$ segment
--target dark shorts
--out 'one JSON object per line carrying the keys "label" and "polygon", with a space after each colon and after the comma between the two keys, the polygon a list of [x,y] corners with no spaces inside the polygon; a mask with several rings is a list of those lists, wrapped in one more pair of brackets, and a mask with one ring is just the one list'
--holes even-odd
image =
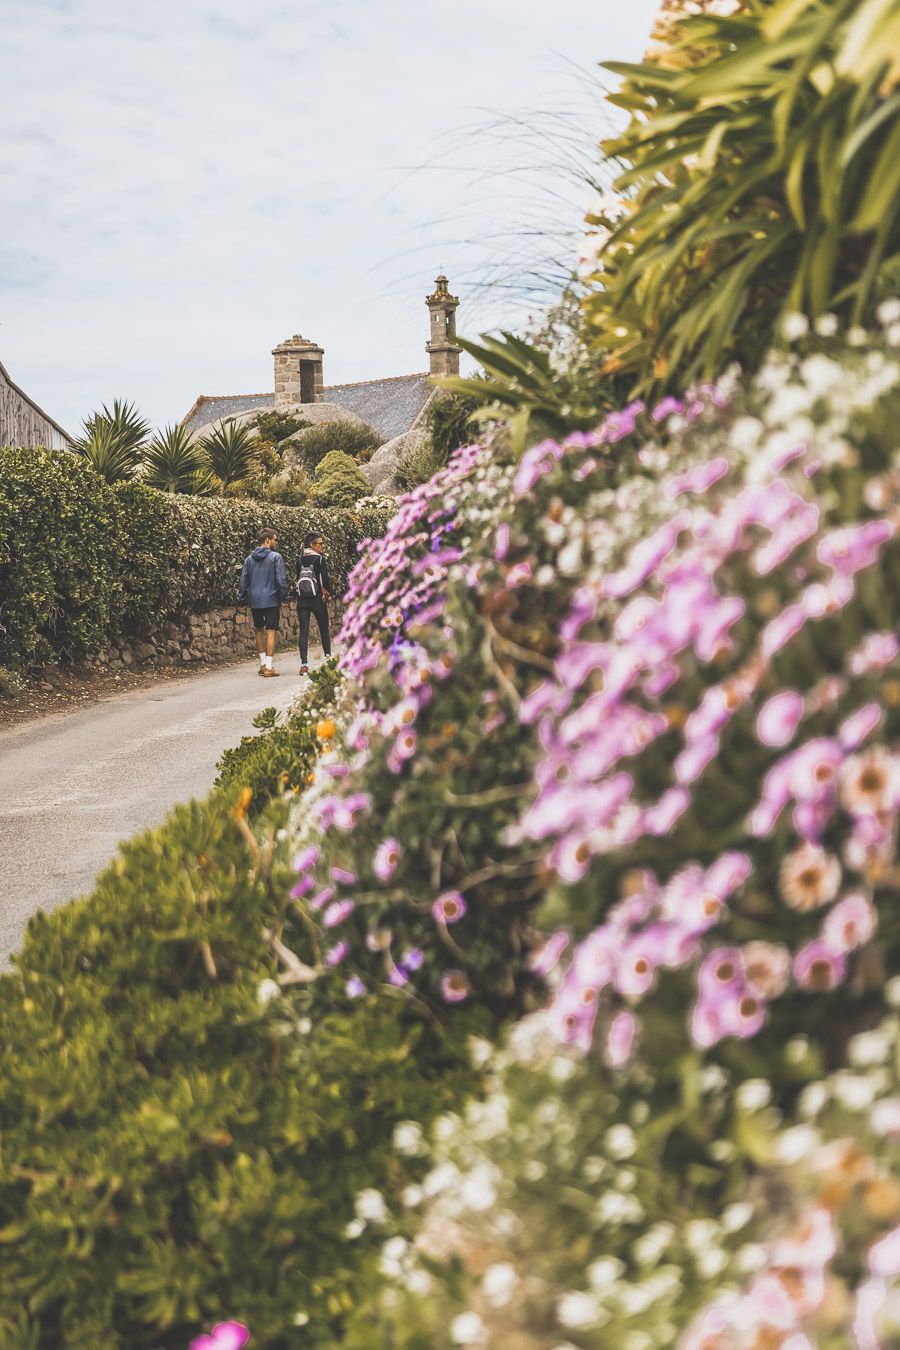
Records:
{"label": "dark shorts", "polygon": [[276,605],[263,608],[255,608],[251,610],[254,626],[257,631],[268,629],[278,631],[280,627],[280,606]]}

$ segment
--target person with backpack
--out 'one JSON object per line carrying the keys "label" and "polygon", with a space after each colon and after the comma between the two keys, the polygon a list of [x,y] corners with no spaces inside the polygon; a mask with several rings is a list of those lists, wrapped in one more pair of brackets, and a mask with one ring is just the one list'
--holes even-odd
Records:
{"label": "person with backpack", "polygon": [[277,550],[277,531],[270,527],[263,527],[258,534],[259,544],[244,561],[239,584],[239,605],[250,605],[252,614],[260,663],[258,675],[265,677],[275,677],[280,674],[274,667],[273,660],[280,624],[280,606],[289,596],[283,557]]}
{"label": "person with backpack", "polygon": [[323,536],[317,532],[306,535],[302,556],[297,560],[296,583],[299,631],[300,675],[308,674],[308,645],[311,616],[315,616],[318,626],[325,658],[331,655],[329,619],[326,601],[331,598],[331,580],[327,562],[323,554],[324,544]]}

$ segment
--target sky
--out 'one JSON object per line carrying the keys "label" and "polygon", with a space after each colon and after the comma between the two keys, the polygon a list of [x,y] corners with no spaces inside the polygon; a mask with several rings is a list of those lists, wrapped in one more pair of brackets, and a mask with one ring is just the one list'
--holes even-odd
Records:
{"label": "sky", "polygon": [[548,260],[574,251],[599,159],[593,148],[614,117],[602,100],[600,60],[640,60],[656,7],[655,0],[226,0],[159,0],[135,6],[118,0],[3,0],[0,94],[0,356],[12,379],[71,433],[91,410],[118,397],[133,400],[155,426],[181,419],[199,394],[262,393],[273,388],[271,348],[297,332],[324,346],[326,385],[427,369],[425,296],[442,268],[460,297],[459,328],[464,335],[522,322],[543,303]]}

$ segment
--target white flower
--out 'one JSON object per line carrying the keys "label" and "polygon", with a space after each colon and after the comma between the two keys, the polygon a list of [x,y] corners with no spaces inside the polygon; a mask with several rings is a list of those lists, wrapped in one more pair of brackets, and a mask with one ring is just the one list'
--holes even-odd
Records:
{"label": "white flower", "polygon": [[352,1240],[360,1236],[363,1232],[365,1228],[365,1220],[358,1218],[348,1222],[343,1229],[343,1236],[348,1239]]}
{"label": "white flower", "polygon": [[487,1211],[497,1202],[497,1182],[500,1176],[499,1169],[493,1165],[485,1163],[476,1167],[464,1177],[459,1189],[460,1200],[467,1209],[477,1213]]}
{"label": "white flower", "polygon": [[422,1187],[418,1185],[410,1185],[403,1189],[400,1195],[401,1201],[406,1208],[414,1208],[421,1204],[424,1198],[424,1192]]}
{"label": "white flower", "polygon": [[459,1117],[453,1114],[445,1114],[436,1121],[434,1128],[434,1135],[437,1140],[441,1142],[446,1142],[452,1138],[457,1132],[461,1123]]}
{"label": "white flower", "polygon": [[833,1077],[833,1091],[835,1099],[848,1110],[863,1111],[870,1107],[878,1094],[878,1083],[872,1076],[856,1075],[841,1071]]}
{"label": "white flower", "polygon": [[736,1202],[726,1207],[720,1218],[721,1225],[726,1232],[733,1233],[738,1231],[750,1222],[755,1213],[753,1205],[748,1202]]}
{"label": "white flower", "polygon": [[815,330],[818,335],[824,337],[830,337],[835,335],[838,331],[839,323],[836,315],[832,313],[828,312],[819,317],[815,323]]}
{"label": "white flower", "polygon": [[422,1188],[425,1196],[430,1198],[435,1196],[455,1185],[459,1179],[460,1174],[458,1169],[453,1163],[444,1162],[434,1169],[425,1177]]}
{"label": "white flower", "polygon": [[885,334],[886,340],[891,347],[896,347],[900,346],[900,323],[895,323],[886,328]]}
{"label": "white flower", "polygon": [[257,1000],[260,1005],[265,1006],[275,998],[280,996],[281,988],[275,980],[267,978],[260,981],[257,990]]}
{"label": "white flower", "polygon": [[829,1095],[827,1086],[821,1082],[815,1082],[807,1085],[801,1092],[798,1099],[798,1113],[805,1118],[812,1119],[819,1115],[827,1103]]}
{"label": "white flower", "polygon": [[624,1262],[618,1258],[610,1256],[597,1259],[587,1268],[588,1281],[592,1289],[596,1291],[601,1291],[611,1288],[625,1269]]}
{"label": "white flower", "polygon": [[739,1108],[748,1114],[761,1110],[768,1105],[772,1097],[771,1085],[762,1079],[749,1079],[739,1085],[735,1093],[735,1101]]}
{"label": "white flower", "polygon": [[728,1081],[726,1073],[719,1065],[712,1064],[705,1067],[699,1075],[700,1090],[705,1093],[713,1093],[723,1090],[727,1087]]}
{"label": "white flower", "polygon": [[483,1342],[486,1331],[485,1325],[479,1315],[471,1311],[460,1314],[454,1318],[450,1327],[451,1340],[457,1345],[476,1345]]}
{"label": "white flower", "polygon": [[297,1023],[297,1030],[300,1035],[307,1035],[312,1029],[312,1020],[307,1017],[301,1017]]}
{"label": "white flower", "polygon": [[417,1268],[406,1275],[406,1286],[410,1293],[421,1296],[427,1295],[432,1291],[434,1282],[431,1276],[424,1269]]}
{"label": "white flower", "polygon": [[793,1038],[788,1042],[785,1048],[785,1056],[789,1063],[796,1065],[802,1063],[806,1058],[809,1052],[810,1044],[808,1037],[802,1035]]}
{"label": "white flower", "polygon": [[711,1279],[720,1274],[727,1264],[728,1260],[728,1254],[720,1248],[711,1247],[695,1253],[695,1260],[698,1271],[704,1278]]}
{"label": "white flower", "polygon": [[685,1242],[694,1253],[711,1245],[718,1235],[718,1226],[712,1219],[699,1219],[690,1221],[685,1225],[684,1232]]}
{"label": "white flower", "polygon": [[900,299],[896,298],[891,298],[883,301],[876,309],[876,316],[878,320],[883,326],[887,326],[900,320]]}
{"label": "white flower", "polygon": [[635,1153],[637,1146],[636,1136],[631,1128],[624,1124],[618,1124],[613,1126],[608,1130],[604,1141],[605,1149],[609,1156],[615,1160],[621,1160],[631,1157]]}
{"label": "white flower", "polygon": [[384,1199],[380,1192],[372,1188],[367,1188],[356,1195],[355,1208],[358,1218],[364,1221],[374,1223],[384,1223],[388,1216]]}
{"label": "white flower", "polygon": [[733,1160],[737,1155],[737,1150],[733,1142],[723,1139],[712,1141],[709,1148],[710,1157],[715,1161],[721,1163],[727,1163]]}
{"label": "white flower", "polygon": [[659,1222],[633,1243],[632,1250],[635,1260],[641,1265],[655,1265],[670,1243],[674,1235],[674,1226],[667,1222]]}
{"label": "white flower", "polygon": [[900,976],[896,976],[886,982],[884,988],[884,997],[889,1006],[896,1008],[900,1008]]}
{"label": "white flower", "polygon": [[735,1265],[738,1271],[744,1275],[754,1274],[765,1267],[768,1261],[768,1254],[765,1247],[760,1244],[753,1243],[742,1246],[735,1255]]}
{"label": "white flower", "polygon": [[789,342],[793,342],[805,337],[809,330],[809,322],[805,315],[798,313],[790,313],[784,316],[781,327],[784,338]]}
{"label": "white flower", "polygon": [[548,1067],[549,1075],[554,1082],[561,1083],[570,1079],[576,1070],[576,1063],[569,1055],[555,1055]]}
{"label": "white flower", "polygon": [[468,1045],[470,1057],[473,1066],[479,1069],[485,1067],[493,1054],[494,1048],[490,1041],[483,1038],[473,1036],[469,1038]]}
{"label": "white flower", "polygon": [[795,1164],[810,1156],[821,1142],[820,1132],[811,1125],[798,1125],[782,1133],[778,1138],[775,1150],[779,1162],[788,1166]]}
{"label": "white flower", "polygon": [[515,1268],[510,1262],[500,1262],[490,1266],[484,1275],[482,1282],[482,1292],[491,1306],[498,1308],[506,1305],[510,1300],[519,1278]]}
{"label": "white flower", "polygon": [[298,1327],[306,1326],[310,1320],[310,1314],[302,1310],[295,1313],[295,1314],[292,1320],[294,1325]]}
{"label": "white flower", "polygon": [[393,1143],[395,1150],[405,1156],[418,1156],[423,1150],[424,1138],[422,1129],[418,1122],[410,1120],[398,1123],[393,1132]]}
{"label": "white flower", "polygon": [[522,1175],[527,1181],[534,1182],[541,1181],[546,1174],[547,1170],[546,1164],[541,1159],[530,1159],[524,1165],[522,1169]]}
{"label": "white flower", "polygon": [[891,1041],[883,1030],[878,1029],[858,1034],[851,1039],[848,1046],[848,1057],[851,1064],[858,1069],[883,1064],[887,1059],[891,1050]]}
{"label": "white flower", "polygon": [[573,1329],[583,1329],[596,1324],[600,1310],[596,1300],[592,1295],[585,1292],[572,1291],[566,1293],[559,1298],[556,1307],[557,1319],[563,1326]]}

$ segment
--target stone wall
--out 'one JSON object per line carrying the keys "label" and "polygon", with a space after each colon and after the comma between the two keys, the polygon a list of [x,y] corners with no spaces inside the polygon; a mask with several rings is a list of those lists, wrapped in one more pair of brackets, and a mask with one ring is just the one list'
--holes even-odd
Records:
{"label": "stone wall", "polygon": [[[87,663],[97,668],[181,666],[191,662],[207,662],[237,660],[255,655],[256,647],[250,609],[227,606],[165,622],[149,635],[119,639]],[[281,644],[296,647],[298,631],[296,603],[290,602],[281,608]],[[335,606],[330,606],[331,632],[335,631],[338,617]],[[311,646],[318,644],[318,629],[313,619],[311,626]]]}

